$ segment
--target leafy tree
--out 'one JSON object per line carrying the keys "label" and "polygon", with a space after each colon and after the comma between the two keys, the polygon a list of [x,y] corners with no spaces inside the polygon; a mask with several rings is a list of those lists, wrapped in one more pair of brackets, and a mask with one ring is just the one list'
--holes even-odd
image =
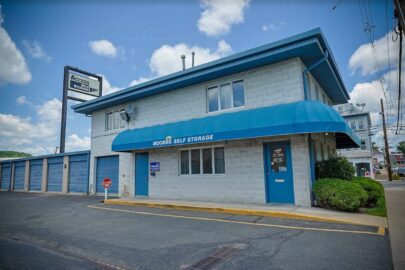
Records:
{"label": "leafy tree", "polygon": [[8,158],[25,157],[31,157],[32,155],[27,153],[14,151],[0,151],[0,158]]}
{"label": "leafy tree", "polygon": [[405,156],[405,141],[401,141],[397,146],[397,150],[402,153],[403,156]]}

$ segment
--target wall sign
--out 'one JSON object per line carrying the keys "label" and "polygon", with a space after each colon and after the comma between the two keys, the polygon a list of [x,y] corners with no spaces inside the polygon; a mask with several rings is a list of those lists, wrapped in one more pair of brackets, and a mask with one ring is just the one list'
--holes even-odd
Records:
{"label": "wall sign", "polygon": [[161,140],[153,141],[152,146],[161,146],[180,145],[190,143],[197,143],[213,141],[214,139],[214,135],[212,134],[205,134],[207,135],[194,136],[175,138],[170,137],[172,136],[168,136],[163,140]]}
{"label": "wall sign", "polygon": [[160,162],[150,162],[150,172],[156,172],[160,171]]}

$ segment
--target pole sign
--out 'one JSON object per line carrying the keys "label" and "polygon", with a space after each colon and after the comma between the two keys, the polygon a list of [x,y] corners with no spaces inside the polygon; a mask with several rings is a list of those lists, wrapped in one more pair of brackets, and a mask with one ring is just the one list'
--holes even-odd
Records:
{"label": "pole sign", "polygon": [[93,79],[92,77],[85,75],[74,73],[70,70],[69,69],[68,82],[68,90],[92,96],[99,97],[100,95],[100,81],[96,78]]}
{"label": "pole sign", "polygon": [[69,66],[65,66],[64,69],[63,88],[62,105],[61,126],[60,139],[60,143],[59,152],[64,154],[65,150],[66,122],[67,114],[67,99],[83,102],[90,100],[88,97],[93,98],[102,96],[102,77],[98,75],[76,68]]}
{"label": "pole sign", "polygon": [[111,187],[112,183],[112,182],[109,178],[105,178],[102,182],[102,184],[105,189],[109,189]]}

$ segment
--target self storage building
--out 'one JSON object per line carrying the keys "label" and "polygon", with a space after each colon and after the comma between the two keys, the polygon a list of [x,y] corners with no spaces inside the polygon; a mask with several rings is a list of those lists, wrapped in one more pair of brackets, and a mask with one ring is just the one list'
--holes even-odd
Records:
{"label": "self storage building", "polygon": [[359,140],[332,105],[346,103],[349,97],[330,49],[320,29],[315,29],[304,33],[152,80],[102,97],[73,106],[74,111],[92,116],[89,190],[92,194],[102,192],[101,181],[108,176],[113,182],[111,191],[122,197],[143,196],[158,199],[174,199],[225,202],[267,203],[286,203],[307,206],[311,205],[311,187],[314,180],[314,161],[332,156],[338,148],[358,147]]}

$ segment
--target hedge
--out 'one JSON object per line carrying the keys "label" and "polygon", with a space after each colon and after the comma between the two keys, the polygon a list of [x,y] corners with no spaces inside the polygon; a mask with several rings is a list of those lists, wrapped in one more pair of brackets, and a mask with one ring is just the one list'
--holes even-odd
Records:
{"label": "hedge", "polygon": [[354,177],[355,171],[351,163],[344,157],[331,157],[330,159],[321,161],[317,161],[315,164],[315,169],[316,179],[329,178],[349,180]]}
{"label": "hedge", "polygon": [[342,180],[340,179],[326,178],[324,179],[320,179],[315,182],[313,190],[315,194],[317,203],[320,207],[337,210],[355,212],[361,207],[366,205],[368,199],[368,195],[366,191],[362,187],[362,186],[354,182]]}
{"label": "hedge", "polygon": [[366,206],[374,206],[377,202],[379,198],[383,195],[384,190],[382,185],[378,182],[369,178],[365,177],[354,177],[353,179],[352,177],[352,182],[361,185],[368,195],[368,200],[367,198]]}

